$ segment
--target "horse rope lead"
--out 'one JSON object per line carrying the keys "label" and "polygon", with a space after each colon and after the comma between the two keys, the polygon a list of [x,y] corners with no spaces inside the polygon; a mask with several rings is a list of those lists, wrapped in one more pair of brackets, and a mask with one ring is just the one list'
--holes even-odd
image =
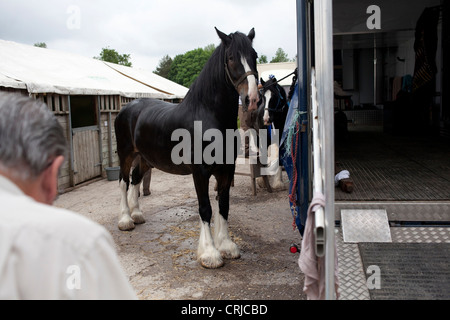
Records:
{"label": "horse rope lead", "polygon": [[298,68],[296,68],[295,71],[294,71],[283,78],[279,80],[277,80],[274,82],[266,86],[263,86],[264,89],[270,88],[269,87],[279,83],[280,82],[284,80],[293,75],[297,74],[298,70]]}
{"label": "horse rope lead", "polygon": [[[271,75],[268,77],[272,80],[275,79],[275,81],[272,83],[263,85],[261,89],[261,93],[262,92],[266,91],[269,87],[273,86],[293,75],[296,75],[298,71],[298,68],[296,68],[295,71],[294,71],[281,79],[280,80],[276,80],[276,79],[275,76]],[[273,109],[269,108],[265,108],[264,111],[279,112],[279,113],[283,112],[285,106],[288,106],[289,108],[289,97],[288,100],[283,107],[283,109],[281,110],[277,110],[277,109],[279,105],[280,101],[278,101],[277,108]],[[281,100],[285,100],[281,97],[281,94],[278,89],[279,94],[281,98]],[[296,83],[296,77],[294,77],[293,82]]]}
{"label": "horse rope lead", "polygon": [[293,220],[293,229],[295,230],[297,226],[296,221],[298,213],[297,212],[297,188],[298,188],[297,184],[298,180],[297,169],[297,164],[298,146],[300,133],[299,131],[300,127],[300,123],[298,121],[296,125],[297,131],[297,133],[295,139],[295,143],[294,148],[291,149],[291,154],[293,165],[293,176],[292,189],[289,198],[290,201],[294,210],[297,214],[294,215]]}

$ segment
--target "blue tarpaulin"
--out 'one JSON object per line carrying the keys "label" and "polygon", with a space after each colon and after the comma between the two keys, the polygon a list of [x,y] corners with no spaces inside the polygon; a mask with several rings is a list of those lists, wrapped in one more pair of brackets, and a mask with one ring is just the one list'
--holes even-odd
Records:
{"label": "blue tarpaulin", "polygon": [[[299,86],[297,81],[294,94],[290,102],[290,106],[280,144],[280,162],[285,168],[290,181],[289,194],[289,201],[292,215],[296,226],[302,236],[306,222],[308,202],[308,192],[307,183],[308,179],[307,146],[307,131],[302,129],[307,123],[307,117],[306,110],[299,109]],[[304,144],[306,141],[306,147]]]}

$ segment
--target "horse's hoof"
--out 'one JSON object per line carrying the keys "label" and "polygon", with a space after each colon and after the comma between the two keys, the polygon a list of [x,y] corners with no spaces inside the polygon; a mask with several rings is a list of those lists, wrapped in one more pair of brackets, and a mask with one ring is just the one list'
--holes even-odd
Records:
{"label": "horse's hoof", "polygon": [[225,259],[240,259],[241,255],[240,256],[240,252],[232,252],[222,251],[221,254],[222,258]]}
{"label": "horse's hoof", "polygon": [[220,268],[224,266],[224,263],[222,259],[220,263],[205,260],[201,260],[200,262],[203,268],[208,269],[216,269]]}
{"label": "horse's hoof", "polygon": [[135,229],[135,225],[133,220],[128,218],[129,219],[121,219],[119,222],[118,226],[119,230],[124,231],[130,231],[134,229]]}
{"label": "horse's hoof", "polygon": [[224,266],[224,262],[219,253],[216,257],[216,255],[212,256],[203,256],[199,258],[199,261],[202,266],[203,267],[207,269],[216,269],[220,268]]}
{"label": "horse's hoof", "polygon": [[238,259],[241,257],[239,248],[238,247],[234,242],[230,241],[225,241],[218,249],[223,259]]}
{"label": "horse's hoof", "polygon": [[133,219],[134,224],[143,224],[145,223],[145,219],[142,213],[140,212],[136,212],[131,215],[132,221]]}

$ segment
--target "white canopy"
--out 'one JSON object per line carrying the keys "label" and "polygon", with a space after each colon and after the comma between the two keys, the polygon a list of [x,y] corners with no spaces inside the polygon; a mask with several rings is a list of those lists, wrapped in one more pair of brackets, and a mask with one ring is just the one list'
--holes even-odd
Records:
{"label": "white canopy", "polygon": [[95,59],[73,54],[0,40],[0,86],[19,88],[26,88],[29,93],[53,93],[69,95],[119,95],[132,98],[145,97],[164,99],[184,98],[188,89],[156,75],[135,69],[107,63]]}
{"label": "white canopy", "polygon": [[0,86],[17,89],[26,89],[26,85],[23,82],[12,79],[4,75],[0,72]]}
{"label": "white canopy", "polygon": [[120,65],[105,62],[106,65],[115,70],[121,74],[125,76],[149,87],[155,89],[161,93],[167,94],[175,97],[172,98],[184,98],[189,90],[189,89],[176,83],[151,72],[149,72],[139,69],[132,68]]}
{"label": "white canopy", "polygon": [[[276,63],[258,64],[257,69],[258,69],[259,77],[265,81],[269,80],[269,75],[274,75],[278,79],[282,79],[294,71],[297,67],[297,62],[288,62],[286,63]],[[282,86],[291,86],[293,79],[293,74],[279,83]]]}

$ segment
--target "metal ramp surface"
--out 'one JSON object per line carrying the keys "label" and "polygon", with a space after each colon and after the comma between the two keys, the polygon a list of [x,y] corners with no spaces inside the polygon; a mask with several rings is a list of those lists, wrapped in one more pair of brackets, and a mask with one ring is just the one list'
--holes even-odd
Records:
{"label": "metal ramp surface", "polygon": [[376,242],[392,242],[388,218],[386,210],[342,210],[341,214],[342,220],[341,219],[344,242],[349,243]]}
{"label": "metal ramp surface", "polygon": [[380,271],[379,278],[380,282],[378,288],[370,290],[369,289],[371,300],[450,300],[450,244],[440,243],[422,243],[418,244],[404,243],[359,243],[359,250],[362,257],[363,269],[367,270],[372,266],[376,266]]}
{"label": "metal ramp surface", "polygon": [[382,209],[387,211],[389,222],[400,222],[433,223],[433,224],[450,222],[450,201],[439,201],[435,202],[431,201],[413,201],[409,202],[391,201],[379,201],[373,202],[365,201],[363,202],[339,201],[335,203],[335,221],[341,221],[341,212],[344,210],[377,210]]}
{"label": "metal ramp surface", "polygon": [[[445,226],[439,227],[396,227],[390,220],[393,214],[383,210],[375,209],[376,204],[372,204],[372,208],[361,209],[341,210],[337,216],[341,222],[340,226],[336,228],[336,242],[339,264],[340,300],[394,300],[417,299],[423,300],[440,299],[450,299],[450,228]],[[368,285],[373,266],[379,269],[381,283],[380,288],[373,288]],[[438,220],[448,216],[448,212],[443,212],[439,210],[441,214]]]}

